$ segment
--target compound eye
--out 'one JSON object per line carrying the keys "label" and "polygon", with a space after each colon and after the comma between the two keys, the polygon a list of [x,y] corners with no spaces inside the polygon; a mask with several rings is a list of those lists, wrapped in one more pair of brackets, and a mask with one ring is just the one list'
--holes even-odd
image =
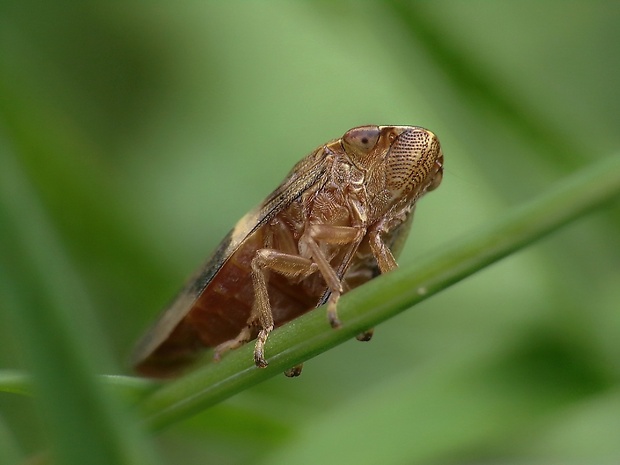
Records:
{"label": "compound eye", "polygon": [[434,176],[426,190],[429,192],[436,189],[440,185],[443,178],[443,171],[439,170]]}
{"label": "compound eye", "polygon": [[380,136],[380,131],[378,126],[361,126],[347,131],[342,138],[343,143],[346,149],[358,154],[366,154],[374,148]]}

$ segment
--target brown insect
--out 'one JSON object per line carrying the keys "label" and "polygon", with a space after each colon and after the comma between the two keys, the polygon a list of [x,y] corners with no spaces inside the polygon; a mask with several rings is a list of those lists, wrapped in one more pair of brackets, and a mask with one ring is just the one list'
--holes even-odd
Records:
{"label": "brown insect", "polygon": [[[202,347],[214,347],[216,360],[225,352],[256,338],[254,357],[257,367],[267,367],[264,348],[268,335],[273,329],[326,302],[328,320],[333,327],[338,327],[337,302],[342,294],[397,266],[395,259],[407,235],[416,202],[425,192],[435,189],[441,182],[443,171],[443,157],[439,142],[433,133],[420,127],[368,125],[351,129],[342,136],[319,147],[295,165],[283,182],[263,203],[240,220],[207,261],[191,279],[154,326],[138,344],[134,358],[137,371],[148,376],[165,377],[177,374],[196,358]],[[360,338],[369,339],[371,332]],[[288,374],[298,374],[298,369]]]}

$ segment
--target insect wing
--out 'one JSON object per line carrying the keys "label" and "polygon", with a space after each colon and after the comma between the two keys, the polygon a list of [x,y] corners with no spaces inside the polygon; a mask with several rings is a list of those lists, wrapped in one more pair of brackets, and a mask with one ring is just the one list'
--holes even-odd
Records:
{"label": "insect wing", "polygon": [[174,330],[191,310],[198,299],[235,251],[256,231],[263,226],[305,192],[310,189],[320,188],[324,182],[328,166],[325,160],[322,146],[297,163],[279,187],[260,205],[241,218],[209,258],[187,282],[184,287],[142,339],[137,344],[132,359],[134,366],[138,366],[145,362],[170,336]]}

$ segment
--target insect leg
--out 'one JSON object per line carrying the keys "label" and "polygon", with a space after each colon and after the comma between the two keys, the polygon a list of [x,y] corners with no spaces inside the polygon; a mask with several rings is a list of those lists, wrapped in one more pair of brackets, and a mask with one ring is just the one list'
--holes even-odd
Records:
{"label": "insect leg", "polygon": [[370,341],[372,337],[374,334],[374,329],[372,328],[367,330],[366,330],[356,335],[356,339],[359,341],[364,342]]}
{"label": "insect leg", "polygon": [[398,267],[397,263],[392,253],[383,241],[379,230],[374,230],[369,233],[369,243],[373,254],[376,260],[382,274],[395,269]]}
{"label": "insect leg", "polygon": [[340,322],[337,315],[337,303],[343,291],[342,280],[342,276],[339,276],[327,259],[316,241],[332,245],[342,245],[349,244],[349,249],[345,254],[345,262],[339,268],[340,274],[343,275],[358,246],[365,234],[366,229],[361,227],[339,226],[318,224],[314,224],[309,229],[309,235],[306,237],[305,242],[324,279],[331,293],[328,300],[328,308],[327,312],[330,325],[335,328],[340,327]]}
{"label": "insect leg", "polygon": [[236,349],[248,342],[252,339],[252,328],[249,324],[248,326],[244,327],[241,331],[235,338],[217,345],[214,352],[214,360],[219,361],[224,353],[230,350]]}
{"label": "insect leg", "polygon": [[289,377],[290,378],[299,376],[302,372],[303,364],[299,364],[292,367],[284,372],[285,376]]}
{"label": "insect leg", "polygon": [[254,355],[256,365],[260,367],[267,367],[267,362],[264,356],[264,346],[268,336],[274,327],[273,317],[269,300],[267,282],[267,275],[270,270],[291,278],[307,277],[318,270],[318,266],[309,259],[301,256],[288,254],[272,249],[259,249],[251,263],[251,273],[255,295],[255,299],[250,318],[247,323],[254,325],[256,321],[260,328],[256,341]]}

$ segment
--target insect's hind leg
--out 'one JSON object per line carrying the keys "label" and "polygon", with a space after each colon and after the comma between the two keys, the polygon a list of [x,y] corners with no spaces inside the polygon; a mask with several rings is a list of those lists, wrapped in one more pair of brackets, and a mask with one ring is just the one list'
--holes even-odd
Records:
{"label": "insect's hind leg", "polygon": [[268,364],[264,356],[264,346],[269,334],[274,329],[274,322],[269,299],[267,283],[269,271],[276,272],[290,278],[304,278],[314,273],[318,270],[317,264],[308,259],[301,256],[284,253],[273,249],[259,249],[251,263],[251,273],[255,296],[252,312],[248,321],[249,325],[258,323],[260,329],[256,340],[254,354],[255,363],[258,367],[265,368]]}
{"label": "insect's hind leg", "polygon": [[215,349],[214,357],[215,361],[219,361],[224,353],[230,350],[237,349],[251,340],[253,335],[253,330],[252,326],[248,325],[241,330],[241,331],[235,338],[217,345]]}

